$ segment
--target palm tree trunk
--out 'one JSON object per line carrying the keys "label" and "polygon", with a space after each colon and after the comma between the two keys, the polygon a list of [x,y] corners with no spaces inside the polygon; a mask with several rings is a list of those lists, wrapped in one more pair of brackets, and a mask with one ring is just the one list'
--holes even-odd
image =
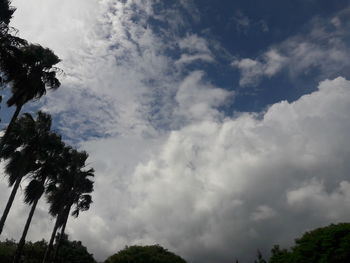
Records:
{"label": "palm tree trunk", "polygon": [[54,255],[53,260],[52,262],[56,263],[58,259],[58,254],[63,238],[65,231],[66,225],[68,220],[69,214],[71,208],[71,204],[66,212],[64,219],[64,223],[62,227],[60,236],[56,247]]}
{"label": "palm tree trunk", "polygon": [[15,197],[21,181],[22,177],[19,177],[15,182],[15,183],[12,190],[6,206],[0,221],[0,235],[1,235],[5,222],[11,207]]}
{"label": "palm tree trunk", "polygon": [[21,110],[23,105],[18,105],[13,115],[9,124],[6,129],[5,133],[0,143],[0,151],[2,151],[3,147],[6,142],[8,135],[11,131],[14,123],[16,120]]}
{"label": "palm tree trunk", "polygon": [[59,227],[60,217],[61,219],[62,215],[58,214],[56,220],[54,228],[52,232],[49,244],[45,252],[44,259],[43,257],[42,263],[46,263],[49,257],[53,247],[53,243],[56,235],[56,233]]}
{"label": "palm tree trunk", "polygon": [[37,198],[33,203],[33,204],[26,222],[25,227],[23,231],[22,236],[18,245],[15,256],[13,262],[14,263],[18,263],[20,262],[20,258],[25,244],[25,239],[29,229],[30,224],[36,208],[39,198]]}

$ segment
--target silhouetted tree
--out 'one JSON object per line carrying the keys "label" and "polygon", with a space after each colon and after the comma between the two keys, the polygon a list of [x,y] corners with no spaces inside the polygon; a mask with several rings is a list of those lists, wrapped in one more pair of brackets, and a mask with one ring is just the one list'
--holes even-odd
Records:
{"label": "silhouetted tree", "polygon": [[105,263],[152,263],[158,262],[165,263],[186,263],[186,261],[179,256],[165,249],[158,245],[153,245],[151,246],[133,246],[127,247],[123,250],[120,251],[116,254],[108,258]]}
{"label": "silhouetted tree", "polygon": [[[60,243],[60,249],[58,254],[56,260],[57,263],[96,263],[96,262],[93,257],[93,255],[88,252],[86,247],[84,246],[83,245],[81,241],[71,241],[69,240],[67,235],[64,234],[63,236],[59,235],[56,238],[61,240]],[[56,243],[58,243],[58,240],[57,241]]]}
{"label": "silhouetted tree", "polygon": [[[90,179],[94,177],[94,169],[85,169],[88,156],[87,152],[79,152],[73,149],[69,151],[70,154],[68,166],[66,170],[62,174],[61,183],[52,197],[52,205],[60,208],[58,216],[57,215],[58,224],[62,224],[60,237],[63,237],[71,208],[73,207],[72,216],[77,217],[79,216],[80,212],[88,210],[92,202],[92,198],[90,194],[93,192],[93,181]],[[54,256],[55,263],[60,246],[60,241],[59,239]],[[66,198],[59,198],[63,195]]]}
{"label": "silhouetted tree", "polygon": [[[69,241],[66,234],[62,241],[61,251],[58,256],[59,263],[96,263],[93,257],[93,255],[88,252],[85,246],[79,241]],[[23,250],[23,254],[22,263],[41,263],[42,257],[47,246],[47,242],[44,240],[34,242],[26,242]],[[11,240],[7,240],[0,243],[0,263],[12,263],[15,252],[17,245],[15,241]]]}
{"label": "silhouetted tree", "polygon": [[0,24],[3,24],[7,26],[9,23],[15,10],[14,8],[10,6],[10,1],[8,0],[0,0]]}
{"label": "silhouetted tree", "polygon": [[44,48],[39,45],[30,44],[19,48],[9,63],[13,63],[12,67],[6,65],[3,71],[6,77],[7,81],[11,81],[11,86],[12,96],[8,99],[7,104],[10,107],[15,105],[16,109],[1,141],[0,146],[0,151],[2,150],[3,146],[7,139],[8,135],[11,131],[12,127],[20,112],[24,104],[31,100],[39,98],[45,94],[47,88],[56,89],[60,86],[60,83],[56,76],[58,69],[54,67],[60,60],[50,49]]}
{"label": "silhouetted tree", "polygon": [[323,262],[332,263],[345,263],[350,262],[350,223],[341,223],[336,225],[333,224],[326,227],[316,229],[305,233],[300,239],[296,239],[295,244],[290,250],[281,249],[276,245],[272,250],[272,255],[268,263],[325,263]]}
{"label": "silhouetted tree", "polygon": [[16,243],[14,240],[6,240],[2,242],[0,242],[0,262],[3,263],[12,263],[13,256],[15,252],[17,244]]}
{"label": "silhouetted tree", "polygon": [[36,160],[37,168],[31,172],[31,180],[25,190],[25,203],[33,205],[32,206],[29,214],[15,255],[14,262],[15,263],[19,262],[25,242],[25,239],[35,210],[38,202],[45,190],[45,185],[51,180],[55,181],[57,174],[58,169],[56,160],[59,159],[64,147],[63,143],[60,136],[50,131],[51,123],[51,119],[50,115],[41,113],[40,114],[45,116],[47,120],[46,125],[46,133],[40,133],[41,135],[38,141],[36,155]]}
{"label": "silhouetted tree", "polygon": [[271,256],[269,262],[270,263],[280,263],[284,262],[286,263],[291,262],[290,260],[291,255],[288,251],[287,249],[282,249],[277,245],[275,245],[271,250]]}
{"label": "silhouetted tree", "polygon": [[0,234],[1,234],[7,217],[13,202],[18,189],[23,177],[38,169],[37,160],[39,153],[42,150],[38,147],[44,135],[50,130],[51,124],[51,117],[43,113],[39,112],[35,121],[30,114],[25,114],[15,122],[11,133],[10,133],[6,142],[3,146],[3,149],[0,153],[0,158],[8,161],[5,167],[5,172],[8,176],[9,186],[13,186],[12,191],[10,195],[6,206],[0,221]]}
{"label": "silhouetted tree", "polygon": [[[26,41],[20,38],[15,36],[16,30],[9,26],[10,21],[15,10],[16,9],[10,6],[10,1],[6,0],[0,0],[0,88],[4,88],[7,84],[4,72],[10,71],[14,69],[14,55],[18,53],[19,47],[26,44]],[[2,97],[0,94],[0,104],[2,101]]]}
{"label": "silhouetted tree", "polygon": [[[85,169],[86,163],[88,156],[87,152],[79,152],[71,147],[66,146],[63,151],[61,160],[59,166],[60,167],[56,181],[52,181],[52,184],[48,186],[48,201],[50,205],[50,209],[49,210],[50,214],[56,217],[56,221],[52,232],[48,247],[42,262],[47,262],[50,256],[57,230],[61,227],[61,236],[64,236],[65,229],[69,215],[72,206],[74,206],[73,216],[77,217],[81,211],[88,210],[92,201],[90,194],[93,190],[93,183],[90,178],[94,176],[94,169]],[[61,245],[57,244],[54,259],[57,255],[57,251]]]}
{"label": "silhouetted tree", "polygon": [[257,259],[253,262],[256,263],[267,263],[265,259],[264,259],[260,250],[258,250],[257,253]]}

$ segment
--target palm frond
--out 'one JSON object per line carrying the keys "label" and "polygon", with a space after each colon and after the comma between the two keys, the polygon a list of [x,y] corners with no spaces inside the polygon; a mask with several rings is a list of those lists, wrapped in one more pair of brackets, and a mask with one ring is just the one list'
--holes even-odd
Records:
{"label": "palm frond", "polygon": [[25,189],[24,198],[24,202],[28,204],[31,204],[36,200],[40,199],[44,191],[44,187],[43,182],[39,181],[34,179],[35,180],[30,181],[30,182]]}

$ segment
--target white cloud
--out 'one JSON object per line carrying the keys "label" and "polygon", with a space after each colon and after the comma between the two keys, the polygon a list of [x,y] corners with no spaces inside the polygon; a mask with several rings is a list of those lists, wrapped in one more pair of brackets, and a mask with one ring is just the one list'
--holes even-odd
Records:
{"label": "white cloud", "polygon": [[213,62],[213,57],[207,54],[198,54],[194,55],[182,54],[180,58],[174,63],[178,65],[193,63],[192,62],[196,61]]}
{"label": "white cloud", "polygon": [[20,29],[20,36],[35,43],[40,43],[41,45],[48,46],[52,49],[64,60],[63,63],[69,64],[68,61],[72,52],[79,52],[81,47],[85,44],[89,36],[89,32],[86,28],[86,24],[93,26],[98,18],[99,6],[97,0],[86,1],[82,0],[71,1],[45,0],[30,1],[20,0],[13,0],[11,4],[17,8],[15,15],[11,22],[15,27]]}
{"label": "white cloud", "polygon": [[346,22],[350,15],[350,8],[342,11],[335,17],[331,19],[325,18],[326,19],[316,18],[305,27],[307,32],[290,37],[284,41],[271,47],[259,56],[253,59],[251,58],[235,59],[231,64],[241,72],[240,86],[256,86],[263,78],[274,76],[282,71],[287,71],[289,75],[292,79],[302,76],[313,75],[316,70],[318,79],[324,79],[328,77],[334,77],[341,72],[345,73],[350,65],[350,61],[346,59],[350,53],[348,42],[350,24]]}
{"label": "white cloud", "polygon": [[194,34],[191,34],[179,40],[179,46],[181,50],[186,53],[182,53],[180,58],[175,62],[178,65],[186,64],[191,63],[195,61],[214,62],[215,60],[213,55],[211,51],[210,52],[209,44],[206,39],[205,39]]}
{"label": "white cloud", "polygon": [[[95,141],[86,145],[95,161],[97,172],[101,178],[97,185],[101,190],[95,196],[95,204],[90,212],[69,227],[74,236],[87,241],[87,245],[101,257],[127,244],[140,244],[159,243],[180,254],[191,261],[208,262],[215,260],[229,262],[236,257],[242,260],[252,260],[257,248],[266,251],[274,244],[288,245],[305,230],[349,218],[349,175],[350,167],[347,161],[350,156],[348,139],[350,100],[350,82],[342,78],[321,82],[318,91],[302,97],[294,103],[281,102],[271,106],[260,120],[253,114],[243,114],[234,119],[206,118],[165,135],[160,143],[149,142],[148,146],[134,139],[125,144]],[[90,241],[89,236],[97,236],[101,242]],[[100,227],[86,231],[96,221]]]}
{"label": "white cloud", "polygon": [[274,75],[281,70],[287,61],[287,57],[280,55],[276,50],[272,49],[262,55],[261,60],[253,60],[249,58],[239,59],[234,60],[232,63],[233,66],[239,69],[241,73],[240,84],[242,86],[256,85],[260,80],[262,76],[270,77]]}
{"label": "white cloud", "polygon": [[187,50],[194,53],[206,53],[210,54],[210,50],[209,50],[207,41],[205,39],[198,36],[194,34],[190,34],[192,35],[189,35],[179,41],[179,45],[181,49]]}
{"label": "white cloud", "polygon": [[[185,78],[179,87],[175,97],[175,101],[177,102],[177,107],[174,112],[175,118],[178,117],[180,122],[186,121],[186,123],[192,123],[205,120],[210,120],[218,118],[223,115],[216,109],[221,105],[223,105],[226,100],[233,95],[232,93],[222,89],[217,88],[210,84],[203,81],[203,77],[204,73],[199,71],[195,71]],[[178,126],[180,127],[184,125]]]}
{"label": "white cloud", "polygon": [[[173,125],[171,117],[179,110],[175,97],[183,81],[188,73],[185,67],[192,62],[214,62],[215,60],[205,39],[194,34],[187,34],[183,39],[176,34],[171,36],[163,29],[160,33],[155,31],[149,22],[150,18],[163,21],[176,23],[182,20],[182,13],[174,7],[175,17],[167,17],[167,9],[154,11],[154,2],[133,0],[125,1],[110,1],[75,2],[73,10],[68,2],[61,5],[54,18],[50,19],[45,11],[53,9],[58,3],[54,1],[43,2],[43,12],[38,14],[31,12],[32,3],[27,0],[24,4],[20,1],[13,3],[19,7],[13,25],[19,28],[25,38],[53,48],[63,59],[61,66],[67,74],[62,80],[62,87],[57,91],[43,98],[43,108],[59,117],[61,131],[71,138],[76,139],[92,136],[106,136],[134,133],[134,134],[147,133],[156,134],[156,129],[166,129],[178,124],[178,118]],[[181,54],[180,59],[169,57],[168,48],[177,48]],[[57,18],[65,16],[63,25],[57,26]],[[82,9],[86,11],[81,13],[75,10]],[[25,21],[34,21],[32,26]]]}
{"label": "white cloud", "polygon": [[349,203],[350,199],[350,185],[349,181],[342,181],[338,183],[334,189],[328,190],[324,184],[314,179],[300,187],[289,191],[287,194],[287,201],[291,208],[298,213],[303,213],[307,212],[316,216],[321,213],[325,213],[324,217],[330,221],[339,221],[340,217],[345,219],[349,216],[347,212],[350,207]]}

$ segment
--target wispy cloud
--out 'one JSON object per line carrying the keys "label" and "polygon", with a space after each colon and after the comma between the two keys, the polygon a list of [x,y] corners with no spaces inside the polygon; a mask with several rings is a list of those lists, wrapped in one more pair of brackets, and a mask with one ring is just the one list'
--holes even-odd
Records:
{"label": "wispy cloud", "polygon": [[256,58],[237,58],[231,64],[241,72],[240,86],[257,86],[263,78],[270,78],[283,71],[287,71],[289,75],[292,79],[309,75],[316,74],[319,80],[329,77],[334,77],[338,74],[345,74],[350,65],[348,58],[350,52],[348,43],[350,23],[348,23],[350,14],[349,8],[340,12],[331,18],[314,18],[305,28],[305,32],[295,35],[280,43],[273,46]]}
{"label": "wispy cloud", "polygon": [[[14,23],[23,29],[33,41],[41,41],[51,47],[60,46],[57,53],[62,55],[64,63],[62,66],[67,73],[61,89],[45,99],[44,108],[60,117],[60,124],[66,135],[74,138],[98,135],[102,136],[129,133],[147,133],[154,129],[165,129],[172,126],[171,117],[178,108],[175,97],[183,81],[190,72],[185,67],[189,64],[199,61],[210,63],[215,61],[214,55],[210,52],[209,44],[204,38],[193,34],[188,34],[184,37],[174,31],[172,36],[167,29],[170,23],[181,25],[186,23],[179,5],[175,9],[161,8],[163,4],[150,1],[110,1],[96,2],[88,4],[80,3],[90,16],[76,18],[76,12],[65,14],[65,20],[67,24],[71,24],[71,30],[60,29],[43,41],[32,32],[25,30],[24,19],[29,20],[24,16],[20,16]],[[74,38],[78,36],[82,38],[63,48],[66,44],[65,40],[70,37]],[[49,23],[43,31],[49,31],[51,23],[56,23],[43,16],[41,22]],[[176,11],[176,16],[168,16],[168,10]],[[50,8],[54,8],[54,2],[47,4]],[[188,3],[186,10],[194,7]],[[156,21],[156,26],[152,24],[152,19]],[[29,6],[22,6],[22,9],[30,7]],[[76,130],[77,125],[82,128]],[[161,23],[166,23],[162,28]],[[89,132],[89,127],[94,129]]]}
{"label": "wispy cloud", "polygon": [[235,16],[232,18],[235,23],[236,27],[236,31],[237,30],[241,32],[241,31],[246,33],[251,25],[251,21],[243,12],[239,11],[237,11]]}

